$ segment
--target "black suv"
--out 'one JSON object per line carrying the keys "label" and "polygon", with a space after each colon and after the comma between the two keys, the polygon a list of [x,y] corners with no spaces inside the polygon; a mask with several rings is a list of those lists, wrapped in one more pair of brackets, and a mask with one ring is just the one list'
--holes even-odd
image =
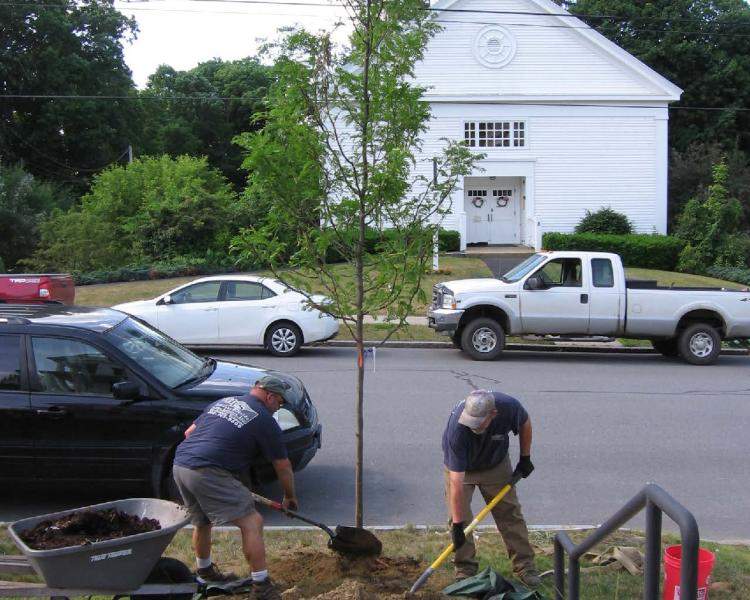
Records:
{"label": "black suv", "polygon": [[[148,484],[156,497],[174,495],[171,474],[172,457],[184,431],[209,403],[223,397],[243,394],[269,370],[200,357],[140,320],[111,309],[45,305],[0,305],[0,479],[31,481]],[[321,446],[321,428],[316,411],[301,381],[290,375],[273,372],[292,386],[292,399],[276,413],[294,469],[303,469]],[[260,481],[273,479],[273,471],[269,463],[261,460],[253,466],[251,476]]]}

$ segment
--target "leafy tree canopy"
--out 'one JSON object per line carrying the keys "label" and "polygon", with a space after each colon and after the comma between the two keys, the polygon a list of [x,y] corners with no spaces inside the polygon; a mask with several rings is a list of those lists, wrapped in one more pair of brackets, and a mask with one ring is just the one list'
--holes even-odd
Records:
{"label": "leafy tree canopy", "polygon": [[88,271],[191,257],[202,258],[224,252],[237,225],[235,194],[221,173],[209,166],[206,158],[164,157],[136,159],[132,164],[110,168],[96,177],[89,193],[82,198],[81,205],[67,212],[58,211],[42,228],[41,247],[33,259],[38,268]]}
{"label": "leafy tree canopy", "polygon": [[3,269],[15,269],[19,260],[28,257],[36,248],[40,225],[55,208],[66,207],[70,205],[71,198],[51,184],[40,181],[19,166],[0,166],[0,263]]}
{"label": "leafy tree canopy", "polygon": [[[130,71],[124,62],[122,42],[134,38],[137,24],[114,9],[112,0],[44,0],[44,3],[24,2],[0,6],[0,94],[12,95],[134,96],[135,92]],[[52,181],[70,183],[82,189],[92,174],[120,157],[134,135],[134,124],[138,122],[135,103],[126,99],[1,98],[0,105],[0,153],[5,163],[23,162],[32,174]]]}
{"label": "leafy tree canopy", "polygon": [[270,81],[270,69],[252,57],[234,61],[211,60],[186,71],[178,71],[164,64],[150,77],[146,89],[142,92],[144,116],[144,135],[137,149],[139,154],[208,156],[209,164],[218,169],[239,188],[245,182],[240,167],[242,160],[241,149],[232,143],[234,137],[244,131],[252,131],[260,126],[252,121],[260,109]]}

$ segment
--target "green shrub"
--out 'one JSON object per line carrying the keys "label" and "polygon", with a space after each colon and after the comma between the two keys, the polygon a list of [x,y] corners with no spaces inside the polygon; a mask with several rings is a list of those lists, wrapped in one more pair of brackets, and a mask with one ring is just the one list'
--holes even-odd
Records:
{"label": "green shrub", "polygon": [[[401,233],[393,229],[388,229],[383,232],[382,239],[374,228],[367,228],[365,235],[365,250],[369,253],[376,253],[382,244],[392,244]],[[460,235],[458,231],[440,229],[438,239],[439,252],[454,252],[460,250]],[[335,247],[329,246],[326,251],[326,261],[329,263],[344,262],[344,258]],[[352,230],[352,235],[357,235],[356,230]]]}
{"label": "green shrub", "polygon": [[3,261],[2,257],[0,257],[0,272],[5,272],[5,265]]}
{"label": "green shrub", "polygon": [[150,280],[186,276],[199,276],[217,274],[237,271],[238,267],[227,258],[222,261],[217,261],[212,258],[196,259],[185,257],[179,257],[173,260],[156,262],[150,265],[139,265],[110,270],[102,270],[87,272],[73,272],[74,282],[78,285],[86,285],[106,283]]}
{"label": "green shrub", "polygon": [[673,271],[677,264],[680,253],[684,247],[684,242],[670,236],[633,234],[629,235],[595,234],[586,233],[582,234],[575,234],[553,233],[544,233],[542,244],[546,250],[596,251],[616,253],[620,255],[625,266],[657,269],[669,271]]}
{"label": "green shrub", "polygon": [[445,230],[441,229],[439,233],[439,248],[440,252],[456,252],[460,250],[460,232],[453,230]]}
{"label": "green shrub", "polygon": [[617,212],[610,207],[604,207],[594,212],[587,210],[586,214],[575,228],[575,233],[614,234],[625,235],[633,233],[633,225],[626,215]]}
{"label": "green shrub", "polygon": [[747,285],[750,285],[750,268],[732,267],[713,266],[708,269],[708,274],[714,277]]}

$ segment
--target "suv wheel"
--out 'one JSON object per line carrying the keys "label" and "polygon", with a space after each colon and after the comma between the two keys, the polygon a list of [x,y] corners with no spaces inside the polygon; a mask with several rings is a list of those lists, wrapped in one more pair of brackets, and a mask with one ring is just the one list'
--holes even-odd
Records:
{"label": "suv wheel", "polygon": [[721,338],[719,333],[713,326],[701,323],[697,323],[686,327],[680,334],[678,341],[678,347],[680,355],[683,359],[692,364],[699,365],[706,365],[713,364],[717,359],[721,351]]}
{"label": "suv wheel", "polygon": [[651,343],[654,349],[665,357],[675,357],[679,355],[678,344],[678,340],[674,338],[669,338],[671,339],[652,340]]}
{"label": "suv wheel", "polygon": [[461,337],[461,345],[463,350],[475,360],[492,360],[498,357],[503,350],[505,343],[505,334],[503,329],[498,322],[490,318],[479,318],[470,322],[463,330]]}
{"label": "suv wheel", "polygon": [[292,356],[298,352],[302,344],[302,334],[300,330],[296,325],[285,322],[281,322],[272,325],[266,333],[266,347],[269,352],[274,355],[283,357]]}

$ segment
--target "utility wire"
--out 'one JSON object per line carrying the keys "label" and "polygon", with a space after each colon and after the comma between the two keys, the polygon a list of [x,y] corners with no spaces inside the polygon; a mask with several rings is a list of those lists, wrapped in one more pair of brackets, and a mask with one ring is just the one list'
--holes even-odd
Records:
{"label": "utility wire", "polygon": [[[33,100],[42,99],[79,100],[95,100],[106,101],[110,100],[151,101],[179,101],[202,102],[225,101],[247,101],[247,98],[239,97],[214,96],[210,97],[176,96],[134,96],[92,95],[36,94],[0,94],[0,99]],[[541,107],[580,107],[645,109],[662,108],[656,105],[577,103],[557,103],[521,102],[515,101],[513,102],[501,102],[505,105]],[[750,111],[749,107],[739,107],[725,106],[721,107],[681,106],[667,106],[671,110],[704,111],[730,111],[745,112]],[[501,97],[497,98],[502,101]]]}

